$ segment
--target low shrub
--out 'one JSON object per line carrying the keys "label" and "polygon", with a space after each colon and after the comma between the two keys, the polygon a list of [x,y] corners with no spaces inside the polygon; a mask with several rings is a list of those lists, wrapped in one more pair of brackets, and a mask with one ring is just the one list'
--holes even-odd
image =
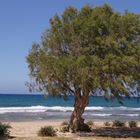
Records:
{"label": "low shrub", "polygon": [[41,136],[55,136],[56,134],[56,132],[52,126],[46,126],[44,127],[43,127],[39,130],[38,135]]}
{"label": "low shrub", "polygon": [[69,132],[69,122],[68,121],[64,121],[61,123],[60,132],[66,133],[64,132]]}
{"label": "low shrub", "polygon": [[60,132],[66,133],[64,132],[69,132],[69,128],[68,125],[63,125],[62,127],[61,125]]}
{"label": "low shrub", "polygon": [[125,122],[123,121],[116,120],[114,121],[113,122],[112,126],[115,127],[125,127]]}
{"label": "low shrub", "polygon": [[131,121],[129,122],[128,123],[130,128],[134,128],[137,127],[137,122],[135,121]]}
{"label": "low shrub", "polygon": [[63,121],[61,124],[61,126],[68,125],[69,125],[69,122],[67,121]]}
{"label": "low shrub", "polygon": [[8,129],[13,128],[8,124],[4,124],[0,122],[0,137],[5,137],[9,136],[10,132],[10,130]]}
{"label": "low shrub", "polygon": [[109,122],[104,122],[104,126],[109,127],[111,126],[111,123]]}
{"label": "low shrub", "polygon": [[89,121],[85,123],[89,126],[93,126],[94,124],[94,122],[90,120],[91,121]]}

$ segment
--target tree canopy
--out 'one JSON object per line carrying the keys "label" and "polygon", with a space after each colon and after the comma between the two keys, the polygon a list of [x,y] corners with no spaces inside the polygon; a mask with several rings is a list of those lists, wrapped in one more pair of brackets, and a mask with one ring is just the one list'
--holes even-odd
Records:
{"label": "tree canopy", "polygon": [[33,44],[31,49],[27,58],[28,65],[30,70],[30,75],[32,80],[29,86],[32,89],[36,89],[40,91],[47,92],[52,95],[64,95],[64,97],[67,95],[72,94],[81,101],[82,99],[82,104],[85,104],[83,108],[88,104],[88,99],[87,97],[91,94],[96,94],[96,91],[101,91],[106,97],[115,96],[118,100],[123,96],[129,97],[131,93],[130,92],[130,88],[135,86],[137,90],[137,95],[139,95],[140,83],[140,14],[131,13],[127,11],[123,14],[115,12],[109,5],[105,4],[99,7],[85,6],[79,10],[73,7],[66,8],[62,15],[56,15],[50,19],[50,28],[45,31],[41,38],[41,42]]}
{"label": "tree canopy", "polygon": [[129,90],[125,87],[124,81],[130,88],[133,83],[137,84],[137,88],[140,84],[140,15],[134,14],[127,11],[123,14],[118,13],[113,11],[111,7],[106,4],[102,5],[104,6],[98,7],[85,6],[79,11],[73,7],[68,7],[61,16],[55,15],[50,21],[50,28],[43,34],[41,44],[34,43],[27,58],[28,63],[30,71],[30,76],[35,80],[32,87],[36,87],[39,91],[44,91],[54,95],[62,94],[66,95],[69,94],[74,93],[76,88],[79,88],[84,95],[86,89],[91,92],[94,92],[98,89],[105,92],[106,94],[110,92],[117,97],[120,97],[120,95],[129,95]]}

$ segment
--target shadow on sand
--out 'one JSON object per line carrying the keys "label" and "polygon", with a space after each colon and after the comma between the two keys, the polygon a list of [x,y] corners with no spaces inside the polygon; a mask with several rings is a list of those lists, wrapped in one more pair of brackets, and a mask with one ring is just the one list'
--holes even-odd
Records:
{"label": "shadow on sand", "polygon": [[129,137],[140,138],[140,128],[115,128],[109,127],[111,128],[104,127],[102,128],[100,128],[92,129],[92,132],[90,133],[79,133],[78,135],[82,137],[97,136],[107,137],[118,138],[125,138]]}
{"label": "shadow on sand", "polygon": [[0,140],[7,140],[17,138],[13,136],[9,136],[7,137],[0,137]]}

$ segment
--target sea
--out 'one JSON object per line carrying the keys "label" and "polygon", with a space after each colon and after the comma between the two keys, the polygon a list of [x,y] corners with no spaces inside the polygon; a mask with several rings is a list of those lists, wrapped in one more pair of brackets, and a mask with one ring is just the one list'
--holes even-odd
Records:
{"label": "sea", "polygon": [[[0,122],[24,121],[39,120],[68,120],[73,110],[74,101],[74,97],[69,95],[67,100],[63,100],[63,98],[50,96],[38,95],[24,94],[26,95],[18,94],[0,94]],[[127,121],[128,120],[136,120],[140,121],[140,101],[136,98],[131,98],[130,100],[126,98],[123,99],[123,105],[118,103],[117,100],[109,101],[105,100],[104,97],[91,96],[89,100],[89,105],[87,106],[83,115],[84,118],[88,120],[107,120],[105,121],[112,120],[123,120]]]}

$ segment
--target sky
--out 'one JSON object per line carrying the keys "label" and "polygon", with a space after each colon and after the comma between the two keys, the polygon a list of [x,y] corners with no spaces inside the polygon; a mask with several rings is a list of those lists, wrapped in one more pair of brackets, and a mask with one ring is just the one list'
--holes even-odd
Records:
{"label": "sky", "polygon": [[140,0],[0,0],[0,93],[6,94],[4,93],[23,94],[28,93],[28,90],[25,84],[29,79],[28,72],[29,74],[28,66],[26,62],[26,57],[28,53],[32,46],[32,42],[39,42],[42,34],[49,26],[49,19],[56,14],[62,14],[65,8],[69,6],[73,6],[79,9],[85,4],[89,4],[93,6],[99,6],[107,2],[111,6],[112,6],[114,10],[122,13],[126,10],[136,13],[140,13]]}

